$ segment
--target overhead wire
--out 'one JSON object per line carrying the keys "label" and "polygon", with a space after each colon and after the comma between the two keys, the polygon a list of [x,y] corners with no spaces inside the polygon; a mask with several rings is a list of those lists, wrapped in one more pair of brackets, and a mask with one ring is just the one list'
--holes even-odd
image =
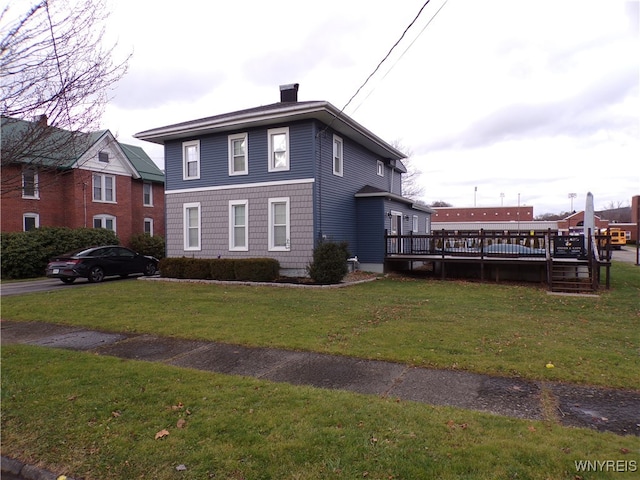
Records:
{"label": "overhead wire", "polygon": [[[381,79],[380,81],[384,80],[414,44],[439,13],[446,4],[448,0],[445,0],[435,13],[428,21],[413,40],[407,47],[400,55],[396,61],[394,62]],[[375,86],[365,97],[358,105],[353,111],[354,113],[359,109],[375,90]]]}

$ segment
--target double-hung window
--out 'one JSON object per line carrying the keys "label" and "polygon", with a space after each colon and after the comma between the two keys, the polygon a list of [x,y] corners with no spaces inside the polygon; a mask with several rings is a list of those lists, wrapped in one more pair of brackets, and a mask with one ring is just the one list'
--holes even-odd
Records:
{"label": "double-hung window", "polygon": [[384,164],[382,161],[378,160],[377,163],[377,175],[383,177],[384,175]]}
{"label": "double-hung window", "polygon": [[144,182],[143,185],[143,205],[146,206],[153,206],[153,191],[152,184],[148,182]]}
{"label": "double-hung window", "polygon": [[22,171],[22,198],[37,199],[39,198],[38,175],[37,171],[33,168],[28,168]]}
{"label": "double-hung window", "polygon": [[248,251],[248,201],[246,200],[229,201],[229,250],[238,251]]}
{"label": "double-hung window", "polygon": [[245,132],[240,134],[232,135],[228,136],[229,167],[229,175],[248,175],[248,136]]}
{"label": "double-hung window", "polygon": [[269,209],[268,216],[269,234],[269,251],[290,251],[290,201],[288,197],[284,198],[275,198],[269,199]]}
{"label": "double-hung window", "polygon": [[333,174],[337,176],[343,176],[343,169],[344,165],[343,154],[343,140],[339,136],[333,135]]}
{"label": "double-hung window", "polygon": [[197,202],[195,203],[187,203],[183,205],[184,229],[184,250],[201,250],[201,204]]}
{"label": "double-hung window", "polygon": [[413,215],[412,220],[412,232],[417,233],[418,233],[419,229],[419,219],[417,215]]}
{"label": "double-hung window", "polygon": [[289,140],[289,130],[287,126],[282,128],[272,129],[268,129],[268,149],[270,158],[269,159],[268,172],[278,171],[285,171],[290,169]]}
{"label": "double-hung window", "polygon": [[197,139],[196,141],[183,142],[183,180],[200,179],[200,143]]}
{"label": "double-hung window", "polygon": [[102,174],[93,174],[93,201],[98,202],[105,202],[116,203],[116,181],[115,176]]}

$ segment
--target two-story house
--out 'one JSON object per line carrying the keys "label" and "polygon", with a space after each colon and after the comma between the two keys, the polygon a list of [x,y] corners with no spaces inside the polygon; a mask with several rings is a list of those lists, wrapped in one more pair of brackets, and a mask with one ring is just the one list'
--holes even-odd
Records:
{"label": "two-story house", "polygon": [[383,271],[385,244],[385,230],[395,233],[427,233],[430,229],[430,209],[401,196],[401,175],[407,171],[402,163],[403,154],[326,101],[297,101],[298,84],[280,86],[281,102],[153,129],[136,134],[137,138],[165,145],[167,254],[171,257],[190,256],[201,258],[234,257],[269,257],[279,260],[283,275],[303,275],[319,242],[326,240],[348,243],[350,254],[358,257],[362,270]]}
{"label": "two-story house", "polygon": [[109,130],[90,133],[76,133],[46,125],[46,119],[31,122],[2,116],[2,209],[1,228],[2,232],[23,231],[46,226],[105,228],[115,231],[123,244],[128,244],[132,235],[142,233],[165,236],[164,204],[164,174],[140,147],[119,143]]}

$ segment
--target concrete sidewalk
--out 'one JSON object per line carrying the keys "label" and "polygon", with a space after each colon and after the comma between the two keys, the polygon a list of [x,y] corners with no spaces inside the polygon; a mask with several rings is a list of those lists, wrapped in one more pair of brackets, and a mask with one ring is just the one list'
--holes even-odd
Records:
{"label": "concrete sidewalk", "polygon": [[418,368],[396,363],[368,360],[307,352],[289,351],[266,348],[253,348],[212,342],[194,341],[147,335],[134,335],[110,333],[45,323],[28,323],[1,321],[2,345],[17,343],[92,352],[121,358],[163,363],[169,365],[226,374],[253,377],[271,381],[341,390],[437,405],[446,405],[524,419],[543,419],[540,392],[544,389],[556,398],[558,406],[556,416],[561,425],[584,427],[625,435],[630,434],[640,436],[640,391],[620,390],[547,382],[541,382],[491,376],[458,371]]}

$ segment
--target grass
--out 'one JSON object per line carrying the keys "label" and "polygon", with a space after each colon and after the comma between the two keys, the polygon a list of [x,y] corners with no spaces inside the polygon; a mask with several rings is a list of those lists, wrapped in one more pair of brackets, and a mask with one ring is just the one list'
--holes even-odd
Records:
{"label": "grass", "polygon": [[[633,478],[638,472],[603,471],[581,477],[574,462],[587,460],[639,462],[640,439],[558,426],[552,421],[525,421],[456,409],[311,388],[201,372],[158,364],[99,357],[85,353],[16,345],[3,348],[2,402],[3,454],[86,480],[148,478],[161,479],[327,479],[332,478],[401,479],[432,478],[443,479],[570,479],[581,478],[618,479]],[[157,433],[165,429],[169,435],[156,439]],[[175,471],[182,464],[186,471]]]}
{"label": "grass", "polygon": [[[313,351],[398,362],[419,366],[464,370],[497,375],[572,382],[622,388],[637,388],[639,370],[640,277],[638,267],[614,262],[612,290],[602,292],[598,298],[551,296],[544,289],[530,286],[425,280],[386,279],[342,289],[299,289],[163,282],[114,281],[92,288],[66,288],[62,291],[3,298],[2,318],[23,321],[45,321],[111,331],[135,332],[249,345]],[[549,361],[556,366],[552,371],[544,367]]]}

